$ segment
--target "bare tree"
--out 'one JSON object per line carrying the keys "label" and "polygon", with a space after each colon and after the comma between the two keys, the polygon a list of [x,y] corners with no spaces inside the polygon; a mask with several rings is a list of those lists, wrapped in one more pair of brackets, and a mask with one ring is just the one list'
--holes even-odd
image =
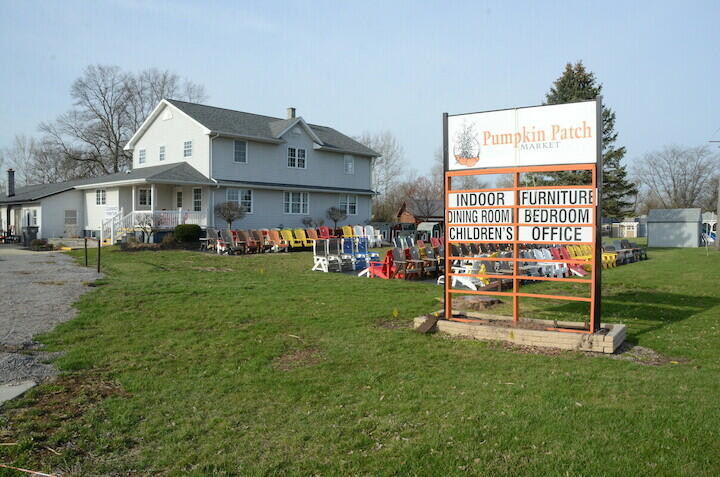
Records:
{"label": "bare tree", "polygon": [[142,233],[142,240],[146,243],[150,243],[150,239],[153,233],[154,227],[154,217],[152,213],[143,213],[138,215],[135,224],[136,228],[140,229]]}
{"label": "bare tree", "polygon": [[87,67],[82,77],[77,79],[70,88],[74,107],[53,121],[41,123],[40,130],[44,134],[43,143],[47,145],[49,150],[59,152],[62,160],[60,166],[65,167],[76,177],[89,177],[123,171],[130,167],[132,156],[123,149],[127,142],[161,98],[173,96],[177,99],[204,100],[206,96],[203,87],[187,80],[183,81],[174,73],[151,69],[135,74],[125,72],[116,66],[92,65]]}
{"label": "bare tree", "polygon": [[327,218],[333,222],[335,230],[337,227],[337,223],[342,221],[347,218],[347,214],[344,210],[337,207],[330,207],[326,212]]}
{"label": "bare tree", "polygon": [[411,178],[400,186],[406,201],[411,211],[416,217],[425,218],[440,215],[443,209],[442,194],[442,186],[430,178],[422,176]]}
{"label": "bare tree", "polygon": [[217,204],[214,208],[215,214],[223,218],[228,223],[228,229],[232,229],[232,223],[237,220],[240,220],[245,217],[247,210],[242,206],[235,202],[228,201]]}
{"label": "bare tree", "polygon": [[664,208],[707,207],[710,203],[715,192],[713,187],[720,171],[720,155],[712,153],[708,147],[702,147],[682,148],[678,146],[665,146],[662,150],[646,154],[642,159],[638,161],[634,170],[634,175],[641,188],[642,202]]}
{"label": "bare tree", "polygon": [[373,189],[378,193],[373,199],[373,216],[375,220],[384,221],[390,220],[395,205],[392,198],[394,190],[402,179],[406,168],[406,163],[402,146],[392,132],[387,130],[376,133],[366,132],[354,139],[381,154],[373,160],[372,175]]}

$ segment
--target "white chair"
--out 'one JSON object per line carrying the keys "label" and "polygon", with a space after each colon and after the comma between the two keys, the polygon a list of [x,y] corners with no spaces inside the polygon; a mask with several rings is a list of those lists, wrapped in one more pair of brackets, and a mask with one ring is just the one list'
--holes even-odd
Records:
{"label": "white chair", "polygon": [[[563,277],[568,276],[569,270],[566,263],[560,263],[550,262],[553,266],[554,271],[555,271],[554,275],[558,277]],[[553,260],[553,256],[549,249],[543,248],[541,251],[543,259]]]}
{"label": "white chair", "polygon": [[[314,240],[313,247],[313,257],[314,263],[312,271],[330,272],[331,268],[335,268],[340,272],[342,268],[342,261],[340,255],[339,250],[331,250],[332,247],[329,246],[330,240],[324,239]],[[336,245],[333,249],[337,249]]]}
{"label": "white chair", "polygon": [[[459,276],[453,275],[452,277],[451,288],[455,288],[458,283],[474,291],[478,291],[478,286],[482,288],[486,285],[488,279],[472,276]],[[471,260],[471,264],[462,263],[463,264],[452,267],[452,273],[469,274],[486,274],[486,269],[481,260]]]}
{"label": "white chair", "polygon": [[375,231],[373,226],[371,225],[366,225],[364,228],[364,234],[368,239],[370,248],[371,247],[378,247],[380,246],[377,242]]}
{"label": "white chair", "polygon": [[363,226],[359,225],[356,225],[352,227],[353,231],[353,234],[357,237],[365,237],[365,234]]}

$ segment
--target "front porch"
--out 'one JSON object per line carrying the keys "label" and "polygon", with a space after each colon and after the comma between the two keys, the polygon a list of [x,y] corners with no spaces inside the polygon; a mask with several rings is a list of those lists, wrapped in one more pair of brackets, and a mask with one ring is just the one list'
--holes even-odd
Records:
{"label": "front porch", "polygon": [[[144,232],[148,234],[161,231],[171,231],[179,224],[195,224],[205,229],[210,223],[210,192],[208,187],[202,187],[173,184],[163,184],[150,183],[122,186],[104,192],[100,189],[95,190],[97,202],[107,201],[100,229],[100,239],[105,243],[114,243],[128,234],[136,232]],[[104,199],[101,194],[108,194]]]}

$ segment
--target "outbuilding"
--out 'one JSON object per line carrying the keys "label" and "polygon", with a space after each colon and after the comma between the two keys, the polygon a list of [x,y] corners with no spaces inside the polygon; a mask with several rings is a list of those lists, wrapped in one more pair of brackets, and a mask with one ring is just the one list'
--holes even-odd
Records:
{"label": "outbuilding", "polygon": [[648,247],[699,247],[701,243],[702,213],[700,208],[688,208],[686,209],[654,209],[650,210],[647,218],[648,236]]}

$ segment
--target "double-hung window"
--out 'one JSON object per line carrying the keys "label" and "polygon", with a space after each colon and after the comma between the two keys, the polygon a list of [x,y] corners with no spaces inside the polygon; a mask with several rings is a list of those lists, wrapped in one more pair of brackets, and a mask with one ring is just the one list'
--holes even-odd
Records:
{"label": "double-hung window", "polygon": [[96,189],[96,205],[106,205],[106,190],[104,189]]}
{"label": "double-hung window", "polygon": [[142,188],[138,190],[139,196],[138,204],[142,206],[152,206],[152,189]]}
{"label": "double-hung window", "polygon": [[201,211],[202,209],[202,189],[200,188],[193,188],[193,210],[196,211]]}
{"label": "double-hung window", "polygon": [[165,146],[160,146],[159,149],[159,161],[164,161],[165,159]]}
{"label": "double-hung window", "polygon": [[305,169],[307,164],[306,161],[306,150],[302,148],[288,147],[287,158],[287,163],[288,167],[292,168],[296,168]]}
{"label": "double-hung window", "polygon": [[138,163],[140,164],[144,164],[146,161],[146,150],[144,149],[140,149],[138,152]]}
{"label": "double-hung window", "polygon": [[239,163],[247,163],[247,141],[234,140],[234,162]]}
{"label": "double-hung window", "polygon": [[253,214],[253,197],[252,190],[246,189],[227,189],[227,195],[226,197],[228,202],[234,202],[240,206],[242,206],[248,214]]}
{"label": "double-hung window", "polygon": [[354,173],[354,157],[351,155],[345,155],[344,158],[344,173],[349,175],[353,175]]}
{"label": "double-hung window", "polygon": [[77,225],[77,210],[73,209],[68,209],[64,210],[64,223],[66,226],[69,225]]}
{"label": "double-hung window", "polygon": [[37,209],[32,209],[31,220],[32,227],[33,226],[37,226]]}
{"label": "double-hung window", "polygon": [[309,192],[284,192],[284,214],[300,214],[307,215],[309,210],[308,204],[309,202]]}
{"label": "double-hung window", "polygon": [[183,150],[183,157],[187,158],[188,157],[192,157],[192,145],[193,147],[192,140],[188,141],[184,141]]}
{"label": "double-hung window", "polygon": [[176,206],[179,210],[180,209],[183,207],[183,194],[182,190],[177,190],[176,193]]}
{"label": "double-hung window", "polygon": [[347,215],[357,215],[357,195],[341,194],[340,197],[340,209],[345,211]]}

